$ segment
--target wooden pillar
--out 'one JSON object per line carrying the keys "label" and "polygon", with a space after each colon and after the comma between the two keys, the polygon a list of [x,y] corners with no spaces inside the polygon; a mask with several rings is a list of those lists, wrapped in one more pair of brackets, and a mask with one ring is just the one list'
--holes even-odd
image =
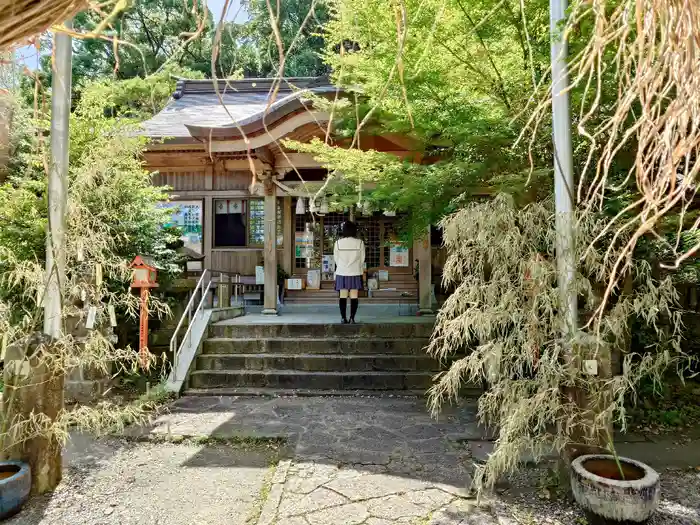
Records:
{"label": "wooden pillar", "polygon": [[264,305],[263,314],[272,315],[277,315],[277,260],[276,237],[276,187],[269,174],[264,181],[265,192],[264,203],[264,220],[265,224],[264,235]]}
{"label": "wooden pillar", "polygon": [[210,194],[204,197],[202,218],[203,224],[203,254],[205,257],[203,263],[203,269],[212,269],[212,254],[213,232],[214,209],[213,198]]}
{"label": "wooden pillar", "polygon": [[419,272],[418,271],[419,299],[419,309],[420,313],[428,314],[433,313],[432,302],[432,262],[430,240],[430,227],[423,237],[415,240],[414,247],[414,258],[418,260]]}
{"label": "wooden pillar", "polygon": [[285,196],[283,202],[283,246],[284,250],[283,263],[283,267],[287,274],[291,276],[294,272],[294,252],[295,248],[294,244],[295,220],[295,215],[292,208],[292,196]]}

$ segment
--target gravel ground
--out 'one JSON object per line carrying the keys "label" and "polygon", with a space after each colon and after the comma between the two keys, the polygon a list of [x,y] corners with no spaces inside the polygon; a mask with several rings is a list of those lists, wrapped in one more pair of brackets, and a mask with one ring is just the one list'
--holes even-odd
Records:
{"label": "gravel ground", "polygon": [[[511,479],[507,489],[499,489],[499,497],[490,502],[493,511],[499,518],[508,519],[520,525],[589,525],[589,521],[575,503],[566,496],[558,496],[551,490],[546,488],[548,479],[548,471],[541,469],[530,469]],[[667,469],[660,472],[661,476],[662,499],[659,508],[647,525],[700,525],[700,472],[696,470],[675,470]]]}
{"label": "gravel ground", "polygon": [[[243,525],[255,522],[277,457],[275,450],[247,449],[222,444],[166,443],[148,443],[112,439],[96,441],[74,438],[66,456],[67,467],[63,482],[52,496],[33,498],[20,514],[6,522],[12,525],[124,525],[130,524],[177,525]],[[484,508],[493,521],[503,525],[591,525],[574,503],[548,489],[548,470],[533,468],[520,473],[486,503]],[[648,525],[700,525],[700,471],[664,470],[662,474],[662,500],[660,508]],[[474,501],[464,500],[464,504],[473,510],[467,513],[478,520],[479,512],[473,508]]]}
{"label": "gravel ground", "polygon": [[14,525],[120,525],[137,524],[160,525],[243,525],[259,511],[261,493],[273,470],[276,454],[268,450],[245,450],[222,444],[162,443],[129,442],[122,440],[101,440],[97,442],[73,440],[67,454],[67,465],[63,481],[51,496],[33,498],[21,512],[7,523]]}

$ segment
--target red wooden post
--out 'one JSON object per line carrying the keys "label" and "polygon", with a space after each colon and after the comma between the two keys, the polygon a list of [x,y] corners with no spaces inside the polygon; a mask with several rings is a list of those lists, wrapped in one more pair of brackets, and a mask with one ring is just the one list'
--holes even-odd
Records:
{"label": "red wooden post", "polygon": [[140,327],[139,350],[141,366],[145,370],[148,365],[148,306],[149,287],[142,287],[140,294]]}
{"label": "red wooden post", "polygon": [[133,272],[131,288],[140,288],[140,319],[139,342],[139,354],[141,367],[145,370],[148,366],[148,305],[149,289],[158,286],[156,280],[157,271],[153,262],[148,257],[137,256],[131,264]]}

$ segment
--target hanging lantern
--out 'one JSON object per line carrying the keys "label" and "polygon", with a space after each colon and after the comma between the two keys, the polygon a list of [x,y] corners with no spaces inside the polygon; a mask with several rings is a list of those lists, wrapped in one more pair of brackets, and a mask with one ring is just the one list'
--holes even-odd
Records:
{"label": "hanging lantern", "polygon": [[304,215],[306,212],[305,201],[303,197],[299,197],[297,200],[296,207],[296,214],[299,215]]}
{"label": "hanging lantern", "polygon": [[360,203],[359,206],[361,210],[361,212],[363,216],[367,216],[371,215],[371,210],[370,203],[367,201],[363,202],[365,203]]}
{"label": "hanging lantern", "polygon": [[329,207],[327,199],[324,197],[322,200],[320,208],[320,214],[324,214],[324,215],[329,213]]}

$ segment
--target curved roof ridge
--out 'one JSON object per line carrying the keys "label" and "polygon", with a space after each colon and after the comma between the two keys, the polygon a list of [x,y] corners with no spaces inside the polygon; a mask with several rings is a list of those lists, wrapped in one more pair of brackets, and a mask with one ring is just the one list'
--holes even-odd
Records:
{"label": "curved roof ridge", "polygon": [[173,97],[178,98],[186,94],[215,93],[233,92],[238,93],[255,93],[272,92],[274,84],[278,84],[277,90],[283,92],[290,92],[311,88],[332,86],[328,77],[287,77],[281,78],[272,77],[268,78],[224,79],[191,79],[179,79]]}
{"label": "curved roof ridge", "polygon": [[237,134],[241,128],[248,132],[255,130],[250,129],[245,129],[256,123],[261,124],[255,128],[258,129],[262,128],[267,124],[271,124],[290,113],[306,107],[304,95],[313,94],[333,93],[338,89],[332,86],[326,87],[314,88],[297,91],[283,97],[278,97],[275,101],[263,108],[242,118],[229,123],[216,126],[201,126],[185,123],[185,126],[193,137],[211,136],[212,130],[219,130],[219,134],[233,131]]}
{"label": "curved roof ridge", "polygon": [[[235,137],[240,135],[241,128],[245,134],[254,133],[287,117],[295,112],[310,108],[309,100],[312,95],[326,96],[342,89],[332,85],[326,77],[298,77],[281,79],[270,78],[264,79],[218,80],[216,85],[213,80],[178,80],[177,89],[172,99],[164,109],[152,118],[142,123],[143,134],[150,137],[184,139],[214,137]],[[272,91],[276,81],[281,83],[277,92]]]}

